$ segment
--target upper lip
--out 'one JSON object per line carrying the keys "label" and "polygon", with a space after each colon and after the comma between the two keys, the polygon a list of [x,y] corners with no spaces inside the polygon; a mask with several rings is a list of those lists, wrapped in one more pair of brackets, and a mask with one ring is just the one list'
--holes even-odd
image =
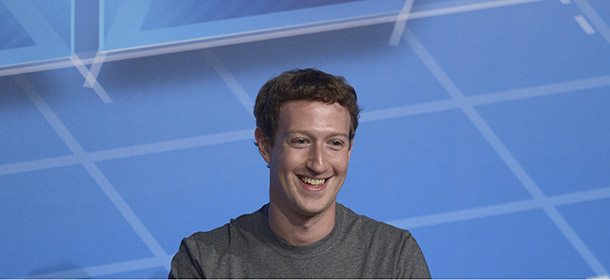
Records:
{"label": "upper lip", "polygon": [[307,178],[317,180],[326,180],[330,178],[331,177],[317,177],[313,176],[301,175],[296,175],[300,178]]}

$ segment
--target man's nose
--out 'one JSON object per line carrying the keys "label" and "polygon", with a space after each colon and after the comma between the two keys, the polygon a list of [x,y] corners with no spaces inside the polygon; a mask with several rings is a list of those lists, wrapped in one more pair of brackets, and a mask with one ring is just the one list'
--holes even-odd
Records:
{"label": "man's nose", "polygon": [[307,167],[315,174],[320,174],[326,171],[327,165],[326,161],[326,157],[324,149],[321,144],[315,144],[317,145],[313,145],[309,153],[309,158],[307,162]]}

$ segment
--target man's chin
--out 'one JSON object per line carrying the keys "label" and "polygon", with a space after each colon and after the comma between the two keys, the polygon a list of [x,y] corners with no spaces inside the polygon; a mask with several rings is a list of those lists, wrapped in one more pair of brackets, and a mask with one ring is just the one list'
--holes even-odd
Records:
{"label": "man's chin", "polygon": [[335,204],[334,200],[333,202],[313,202],[305,203],[299,206],[298,210],[299,214],[304,215],[302,216],[312,217],[321,215],[329,211]]}

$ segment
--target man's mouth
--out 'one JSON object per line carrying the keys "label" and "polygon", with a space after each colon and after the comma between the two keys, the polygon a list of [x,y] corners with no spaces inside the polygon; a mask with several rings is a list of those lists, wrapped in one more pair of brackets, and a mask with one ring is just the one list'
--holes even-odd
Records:
{"label": "man's mouth", "polygon": [[319,179],[311,178],[307,177],[299,176],[299,179],[304,183],[310,185],[314,187],[318,187],[323,186],[327,179]]}

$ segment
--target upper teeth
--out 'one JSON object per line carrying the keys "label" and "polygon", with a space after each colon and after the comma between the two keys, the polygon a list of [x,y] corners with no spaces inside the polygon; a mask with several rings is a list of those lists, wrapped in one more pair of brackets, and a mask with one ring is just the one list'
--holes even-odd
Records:
{"label": "upper teeth", "polygon": [[323,179],[316,179],[304,177],[302,177],[301,180],[306,183],[312,185],[316,186],[319,185],[323,184],[326,181]]}

